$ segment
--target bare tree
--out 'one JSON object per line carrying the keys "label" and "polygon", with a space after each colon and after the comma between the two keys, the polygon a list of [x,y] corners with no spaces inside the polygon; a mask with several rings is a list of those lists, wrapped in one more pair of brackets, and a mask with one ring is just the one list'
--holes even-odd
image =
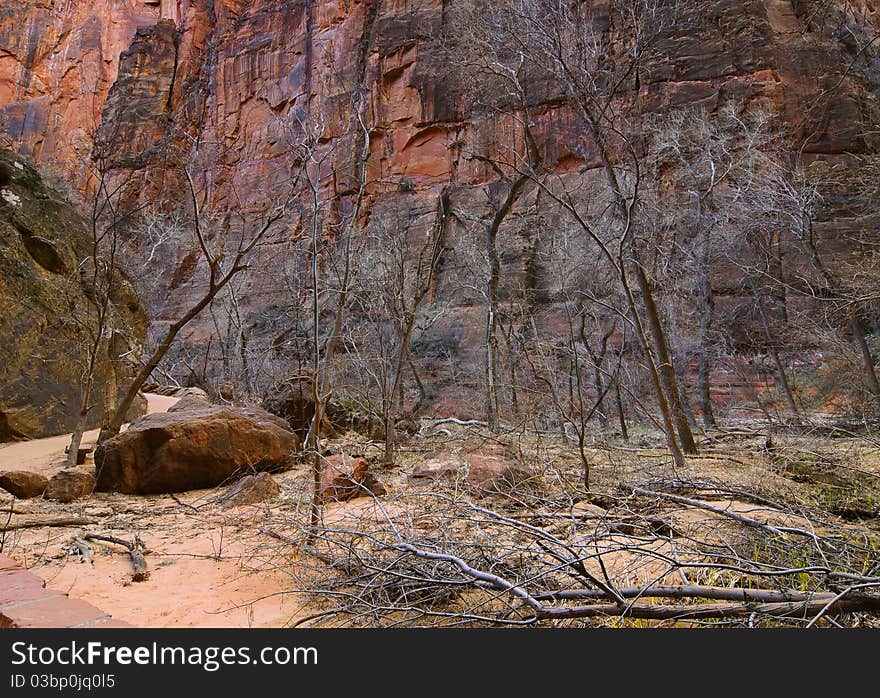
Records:
{"label": "bare tree", "polygon": [[[651,373],[671,453],[677,462],[683,464],[682,452],[696,453],[696,445],[683,407],[679,384],[667,345],[665,331],[654,299],[655,289],[644,264],[646,237],[639,234],[641,201],[641,159],[634,143],[621,131],[626,116],[619,111],[619,98],[641,80],[641,72],[661,32],[675,20],[672,5],[644,0],[619,0],[607,8],[581,4],[574,5],[558,0],[527,0],[494,4],[498,12],[505,13],[508,31],[496,39],[556,86],[568,107],[578,116],[585,137],[579,153],[594,153],[605,176],[604,194],[610,208],[588,215],[562,177],[542,177],[521,160],[515,163],[518,172],[527,173],[549,198],[559,204],[598,248],[599,257],[613,269],[629,306],[629,317]],[[614,42],[612,36],[614,22],[624,22],[629,29]],[[629,121],[627,127],[639,132],[638,124]]]}
{"label": "bare tree", "polygon": [[[247,270],[252,254],[272,228],[286,217],[291,197],[277,201],[253,221],[243,221],[238,231],[211,228],[210,219],[202,210],[196,185],[188,167],[184,165],[181,169],[187,186],[190,208],[190,225],[199,259],[206,272],[206,285],[198,296],[179,317],[168,325],[159,341],[130,383],[123,397],[103,427],[99,439],[104,440],[118,433],[132,404],[141,388],[171,348],[180,332],[206,309],[223,289],[239,274]],[[301,173],[297,172],[292,177],[290,192],[294,189]]]}
{"label": "bare tree", "polygon": [[444,233],[449,209],[448,192],[444,189],[438,194],[435,208],[426,226],[414,225],[411,202],[403,201],[393,205],[389,214],[383,215],[374,211],[373,217],[375,221],[367,232],[367,244],[361,255],[361,270],[356,299],[357,317],[362,318],[372,330],[372,348],[362,339],[351,338],[350,349],[359,359],[358,363],[370,383],[374,384],[378,391],[379,416],[383,424],[384,442],[384,464],[389,467],[395,463],[396,430],[395,425],[395,402],[402,393],[405,371],[410,370],[418,381],[418,375],[411,361],[411,344],[416,330],[425,331],[431,322],[423,307],[432,288],[444,245]]}

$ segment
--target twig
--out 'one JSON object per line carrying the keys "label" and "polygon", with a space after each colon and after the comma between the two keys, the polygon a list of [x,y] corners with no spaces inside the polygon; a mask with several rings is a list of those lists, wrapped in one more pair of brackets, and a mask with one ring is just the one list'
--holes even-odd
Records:
{"label": "twig", "polygon": [[126,540],[111,536],[99,534],[88,533],[83,536],[83,540],[97,540],[116,544],[125,547],[128,551],[131,558],[134,569],[132,581],[139,582],[148,579],[149,575],[146,562],[141,552],[137,549],[137,545]]}
{"label": "twig", "polygon": [[183,507],[188,508],[196,512],[199,512],[199,507],[192,505],[182,501],[178,496],[173,493],[169,493],[169,496],[178,504]]}

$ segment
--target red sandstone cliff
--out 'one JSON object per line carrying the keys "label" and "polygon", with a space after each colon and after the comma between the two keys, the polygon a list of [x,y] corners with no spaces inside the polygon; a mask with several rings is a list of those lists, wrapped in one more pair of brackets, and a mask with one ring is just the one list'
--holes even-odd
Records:
{"label": "red sandstone cliff", "polygon": [[[79,190],[88,189],[87,160],[95,138],[111,151],[115,164],[134,171],[146,193],[165,191],[163,159],[170,149],[199,155],[200,181],[216,210],[258,208],[282,186],[297,155],[288,138],[292,118],[323,122],[325,147],[333,159],[333,178],[323,184],[341,194],[355,187],[352,92],[364,96],[364,117],[369,130],[369,206],[379,206],[403,188],[420,214],[430,211],[439,189],[453,182],[467,205],[467,187],[489,180],[489,168],[462,153],[490,153],[510,140],[511,124],[473,109],[458,93],[454,67],[446,66],[435,44],[451,2],[444,0],[148,0],[6,0],[0,8],[0,128],[20,151]],[[877,85],[848,68],[855,62],[840,35],[807,29],[801,3],[787,0],[708,0],[694,3],[685,24],[664,38],[667,61],[652,67],[652,81],[641,87],[643,104],[655,111],[696,104],[712,107],[724,99],[760,100],[778,111],[805,152],[843,170],[874,153]],[[546,106],[535,113],[537,132],[556,169],[575,170],[590,156],[573,148],[576,119],[546,94]],[[275,291],[265,278],[252,288],[253,303],[267,303]]]}
{"label": "red sandstone cliff", "polygon": [[[343,137],[349,129],[351,88],[362,85],[368,97],[367,119],[372,135],[370,171],[374,178],[407,179],[417,188],[478,181],[485,172],[456,156],[465,148],[490,147],[504,125],[475,116],[456,94],[454,79],[441,61],[432,39],[443,26],[446,2],[386,0],[312,2],[305,0],[53,0],[7,0],[0,9],[0,125],[22,152],[79,186],[93,134],[100,129],[131,156],[145,157],[164,140],[186,133],[215,151],[216,200],[223,202],[230,192],[261,192],[286,166],[285,126],[294,112],[322,114],[328,138]],[[808,142],[808,151],[831,154],[864,152],[866,88],[853,76],[841,77],[846,56],[828,37],[802,31],[804,24],[790,0],[709,0],[699,3],[685,27],[668,38],[670,60],[655,73],[649,104],[658,110],[684,104],[712,104],[722,97],[760,95],[773,102],[795,128],[819,129]],[[541,118],[546,137],[558,141],[570,116],[549,106]],[[834,101],[811,123],[807,117],[818,93],[843,79]],[[561,161],[568,155],[562,142],[555,154]]]}

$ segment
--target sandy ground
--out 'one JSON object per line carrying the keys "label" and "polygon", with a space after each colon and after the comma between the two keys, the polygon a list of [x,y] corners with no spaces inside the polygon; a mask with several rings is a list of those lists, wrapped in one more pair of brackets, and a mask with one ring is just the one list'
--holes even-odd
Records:
{"label": "sandy ground", "polygon": [[[65,449],[70,441],[70,434],[22,442],[0,443],[0,470],[26,470],[41,473],[49,477],[63,467],[66,458]],[[176,403],[179,398],[151,394],[147,394],[148,413],[163,412]],[[98,436],[98,429],[84,432],[82,445],[93,444]]]}
{"label": "sandy ground", "polygon": [[[323,556],[302,553],[301,527],[309,521],[307,463],[275,476],[281,495],[259,505],[224,508],[225,487],[174,495],[134,496],[100,493],[71,504],[41,500],[13,501],[17,517],[87,517],[87,523],[64,527],[24,528],[0,534],[0,550],[45,579],[48,585],[90,602],[120,620],[142,627],[285,627],[300,621],[333,624],[326,611],[337,603],[336,596],[322,604],[303,592],[309,588],[331,588],[340,568],[326,561],[350,556],[347,539]],[[773,526],[832,531],[871,540],[878,529],[877,505],[880,500],[880,448],[854,439],[817,440],[811,437],[777,435],[773,454],[762,452],[763,431],[717,433],[706,439],[701,455],[689,459],[685,470],[673,471],[662,448],[624,445],[591,451],[593,494],[572,504],[571,513],[552,496],[531,507],[525,521],[537,515],[548,533],[568,542],[606,530],[593,543],[603,562],[592,556],[584,565],[597,578],[609,572],[620,586],[668,583],[718,584],[717,571],[696,568],[684,573],[663,561],[704,562],[703,544],[743,553],[749,560],[766,531],[757,533],[755,523],[744,527],[741,517]],[[430,436],[412,444],[399,467],[380,473],[389,495],[375,501],[366,498],[323,506],[323,524],[347,533],[361,529],[425,536],[432,533],[486,546],[528,544],[529,538],[510,534],[510,527],[491,527],[475,510],[447,509],[450,496],[459,496],[462,481],[438,482],[431,489],[447,500],[422,500],[423,484],[412,485],[408,475],[419,464],[454,462],[477,441],[463,435],[458,447]],[[524,437],[524,452],[538,461],[543,472],[531,486],[538,492],[558,493],[560,480],[581,482],[582,466],[567,444],[530,442]],[[27,468],[49,473],[62,466],[67,436],[0,446],[0,469]],[[71,540],[87,531],[143,542],[150,577],[133,583],[131,561],[122,546],[93,542],[94,564],[84,561]],[[699,485],[688,502],[621,496],[621,483],[641,484],[656,490],[689,480]],[[333,452],[368,453],[371,444],[350,433],[332,442]],[[653,518],[676,531],[647,536],[644,527],[628,531],[633,519]],[[504,497],[482,503],[515,517],[524,513]],[[165,411],[176,399],[149,395],[150,411]],[[11,500],[0,495],[0,517]],[[791,564],[785,556],[777,564]]]}
{"label": "sandy ground", "polygon": [[[36,500],[16,502],[16,509],[36,513],[92,516],[96,524],[81,528],[39,528],[8,532],[3,539],[3,551],[46,580],[47,585],[94,604],[114,617],[140,627],[281,627],[297,616],[302,598],[285,592],[296,585],[272,560],[261,555],[259,543],[253,539],[254,517],[259,515],[257,508],[246,507],[223,511],[204,503],[216,492],[191,492],[179,498],[200,507],[199,514],[167,497],[134,497],[99,493],[72,505]],[[63,466],[69,434],[34,441],[0,445],[0,470],[32,470],[50,476]],[[85,531],[106,533],[130,540],[136,532],[148,547],[146,558],[151,575],[145,582],[131,583],[131,560],[120,546],[93,543],[94,564],[87,564],[71,549],[70,538]],[[149,412],[166,411],[178,399],[148,394]],[[83,439],[86,443],[95,441],[98,431],[88,432]]]}

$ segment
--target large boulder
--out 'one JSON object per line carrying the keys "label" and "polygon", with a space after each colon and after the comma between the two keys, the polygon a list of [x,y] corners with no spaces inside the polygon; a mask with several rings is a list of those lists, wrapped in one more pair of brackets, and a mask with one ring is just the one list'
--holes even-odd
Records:
{"label": "large boulder", "polygon": [[[0,441],[39,438],[73,431],[81,399],[82,376],[90,327],[96,327],[95,303],[90,299],[89,228],[70,203],[45,185],[38,172],[26,161],[8,149],[0,149],[0,313]],[[126,331],[113,332],[95,367],[94,397],[123,391],[135,365],[125,356],[136,356],[147,330],[148,315],[129,283],[117,273],[111,297],[113,326]],[[94,408],[88,418],[88,428],[99,426],[102,409]],[[146,412],[146,402],[138,399],[133,416]]]}
{"label": "large boulder", "polygon": [[95,454],[97,490],[136,494],[158,494],[214,487],[246,472],[281,471],[290,468],[293,453],[299,448],[299,439],[282,419],[258,408],[232,407],[201,403],[184,410],[151,414],[132,423],[127,430],[98,446]]}
{"label": "large boulder", "polygon": [[0,473],[0,487],[20,499],[28,499],[41,496],[45,491],[49,482],[46,476],[41,474],[28,471],[6,471]]}
{"label": "large boulder", "polygon": [[[289,426],[301,439],[305,439],[310,429],[315,413],[315,403],[312,397],[312,388],[310,382],[305,380],[290,380],[292,381],[277,384],[271,387],[262,402],[263,409],[285,420]],[[322,431],[325,435],[331,426],[326,416],[322,423]]]}

